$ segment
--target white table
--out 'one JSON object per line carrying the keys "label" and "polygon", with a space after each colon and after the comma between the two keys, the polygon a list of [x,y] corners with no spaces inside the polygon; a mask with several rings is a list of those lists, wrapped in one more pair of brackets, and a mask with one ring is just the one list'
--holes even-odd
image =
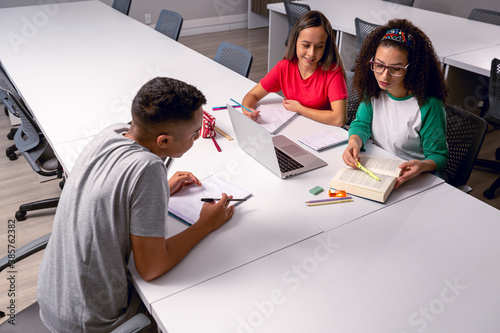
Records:
{"label": "white table", "polygon": [[[445,57],[493,46],[500,43],[500,27],[493,25],[444,14],[396,4],[390,2],[374,0],[354,0],[348,1],[334,0],[309,0],[303,2],[310,5],[311,9],[321,11],[329,20],[334,30],[338,30],[340,36],[337,36],[342,59],[346,68],[350,68],[357,54],[355,40],[355,26],[354,19],[358,17],[363,20],[381,25],[385,24],[388,20],[396,18],[406,18],[422,29],[430,38],[440,61],[443,62]],[[284,42],[288,27],[283,3],[268,4],[270,12],[269,47],[268,69],[272,68],[283,56],[285,48]]]}
{"label": "white table", "polygon": [[185,332],[367,332],[497,332],[500,327],[500,320],[496,314],[500,309],[500,276],[498,235],[500,231],[499,214],[497,210],[443,183],[431,191],[427,191],[341,227],[299,243],[153,304],[153,314],[163,330],[170,333]]}
{"label": "white table", "polygon": [[[208,111],[213,106],[224,105],[231,97],[240,101],[255,83],[243,77],[123,15],[98,1],[56,5],[57,13],[44,25],[40,26],[36,35],[20,48],[14,48],[6,36],[13,31],[22,31],[23,18],[35,18],[48,10],[47,6],[0,9],[0,57],[33,112],[64,167],[69,174],[79,153],[97,131],[110,123],[130,120],[130,103],[137,90],[144,82],[158,75],[171,76],[195,85],[206,95]],[[189,300],[191,291],[202,286],[256,264],[263,269],[257,273],[264,278],[247,291],[255,290],[256,295],[270,295],[265,278],[269,269],[282,269],[284,263],[293,262],[301,263],[308,248],[316,248],[318,237],[328,237],[332,231],[345,228],[373,215],[385,217],[384,211],[405,208],[404,203],[422,191],[433,193],[443,187],[442,181],[430,175],[423,176],[416,182],[409,182],[392,194],[387,204],[380,204],[356,197],[354,203],[319,207],[305,207],[303,202],[313,196],[307,191],[318,184],[327,190],[331,177],[343,164],[340,158],[343,147],[339,147],[317,154],[330,164],[326,167],[282,181],[239,149],[236,140],[230,141],[217,136],[222,152],[218,154],[210,140],[200,139],[184,157],[173,162],[169,171],[189,169],[202,178],[212,172],[254,193],[250,199],[238,207],[233,220],[205,239],[173,270],[150,283],[146,283],[132,270],[137,288],[147,306],[155,309],[157,318],[165,328],[170,328],[170,319],[163,317],[163,310],[154,308],[169,300],[186,295],[185,300]],[[378,302],[377,298],[386,295],[397,298],[393,286],[373,271],[368,270],[368,279],[362,276],[367,270],[363,262],[349,255],[349,250],[344,246],[347,257],[340,258],[343,268],[337,272],[341,277],[361,276],[352,283],[351,289],[359,283],[358,296],[369,290],[372,302]],[[280,132],[293,139],[331,127],[298,117]],[[227,111],[213,111],[219,127],[235,138]],[[169,230],[174,234],[184,229],[183,225],[173,220],[168,220]],[[459,197],[464,207],[476,207],[475,198]],[[383,155],[388,153],[367,144],[369,154]],[[274,102],[279,97],[273,94],[266,97],[265,102]],[[330,292],[338,291],[348,295],[348,289],[332,288]],[[306,294],[296,294],[306,302],[312,302]],[[310,305],[311,310],[320,311],[324,306]],[[181,319],[182,313],[167,312]],[[319,278],[326,280],[330,278],[327,272]],[[60,54],[54,48],[64,45]],[[273,258],[287,260],[275,262]],[[222,294],[224,299],[230,294]]]}
{"label": "white table", "polygon": [[446,57],[444,61],[446,65],[463,69],[467,71],[479,74],[484,76],[489,77],[491,68],[491,63],[494,58],[500,58],[500,45],[497,45],[489,47],[480,49],[450,56]]}

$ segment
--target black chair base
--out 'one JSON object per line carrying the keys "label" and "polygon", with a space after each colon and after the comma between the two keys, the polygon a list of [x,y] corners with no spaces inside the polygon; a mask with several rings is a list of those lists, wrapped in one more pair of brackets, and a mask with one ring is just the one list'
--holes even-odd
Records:
{"label": "black chair base", "polygon": [[14,136],[18,129],[17,127],[13,127],[13,129],[12,127],[7,135],[7,137],[9,140],[13,140],[14,138]]}
{"label": "black chair base", "polygon": [[[477,166],[482,167],[499,172],[500,172],[500,148],[497,148],[495,152],[495,158],[497,161],[482,159],[477,159],[475,163]],[[494,183],[486,190],[482,194],[488,199],[492,200],[495,196],[496,191],[500,188],[500,177],[498,177]]]}
{"label": "black chair base", "polygon": [[6,149],[6,156],[11,160],[16,160],[18,157],[16,153],[17,149],[17,148],[14,144]]}
{"label": "black chair base", "polygon": [[59,198],[50,198],[52,199],[47,199],[33,202],[24,204],[20,206],[18,211],[15,213],[15,217],[17,221],[22,221],[26,220],[26,216],[28,211],[32,211],[37,210],[49,208],[56,208],[58,204],[59,200]]}

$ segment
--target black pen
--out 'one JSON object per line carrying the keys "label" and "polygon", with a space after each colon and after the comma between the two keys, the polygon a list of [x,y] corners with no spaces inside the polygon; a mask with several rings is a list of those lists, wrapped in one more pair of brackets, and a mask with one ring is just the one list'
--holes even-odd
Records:
{"label": "black pen", "polygon": [[[222,199],[219,198],[201,198],[201,201],[206,202],[212,202],[217,201]],[[230,198],[232,199],[228,199],[228,201],[245,201],[248,199],[236,199]]]}

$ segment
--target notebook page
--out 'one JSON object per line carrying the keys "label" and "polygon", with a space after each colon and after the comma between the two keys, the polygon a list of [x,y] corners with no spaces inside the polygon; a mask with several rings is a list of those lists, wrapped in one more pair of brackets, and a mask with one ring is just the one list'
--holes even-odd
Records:
{"label": "notebook page", "polygon": [[[182,220],[188,224],[193,225],[199,218],[200,213],[203,203],[200,198],[220,198],[223,192],[228,195],[232,195],[234,199],[239,199],[248,198],[251,194],[251,193],[233,184],[227,182],[213,175],[212,175],[202,180],[201,181],[203,186],[191,185],[183,189],[170,197],[168,208],[169,213]],[[234,202],[231,204],[236,204],[240,202]]]}
{"label": "notebook page", "polygon": [[286,110],[281,104],[270,104],[268,105],[261,105],[256,108],[257,111],[260,111],[260,117],[257,121],[258,125],[259,124],[268,130],[272,134],[274,134],[296,116],[298,115],[298,113]]}
{"label": "notebook page", "polygon": [[332,130],[327,130],[322,132],[313,134],[299,139],[299,143],[300,142],[304,144],[317,151],[336,146],[348,142],[348,134],[346,130],[343,134],[337,133]]}

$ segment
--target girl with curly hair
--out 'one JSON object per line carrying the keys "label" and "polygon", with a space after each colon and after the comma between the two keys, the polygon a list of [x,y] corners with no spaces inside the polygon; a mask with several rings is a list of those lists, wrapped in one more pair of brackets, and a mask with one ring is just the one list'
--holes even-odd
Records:
{"label": "girl with curly hair", "polygon": [[348,166],[356,167],[356,161],[359,161],[359,153],[368,138],[372,138],[375,144],[405,160],[400,166],[401,172],[395,187],[416,176],[423,172],[439,172],[445,168],[448,154],[446,139],[446,118],[444,108],[448,90],[441,69],[431,42],[423,32],[406,19],[390,20],[387,25],[377,28],[365,39],[357,59],[353,84],[361,102],[354,121],[350,124],[348,145],[343,154],[343,160]]}
{"label": "girl with curly hair", "polygon": [[271,92],[277,92],[281,90],[284,96],[283,105],[285,109],[295,112],[319,122],[337,126],[345,126],[347,111],[347,92],[344,69],[335,43],[333,30],[327,18],[321,13],[317,11],[309,11],[301,16],[295,24],[291,32],[284,59],[277,63],[270,71],[243,99],[242,104],[254,112],[242,111],[245,115],[254,120],[259,117],[259,112],[254,109],[259,101]]}

